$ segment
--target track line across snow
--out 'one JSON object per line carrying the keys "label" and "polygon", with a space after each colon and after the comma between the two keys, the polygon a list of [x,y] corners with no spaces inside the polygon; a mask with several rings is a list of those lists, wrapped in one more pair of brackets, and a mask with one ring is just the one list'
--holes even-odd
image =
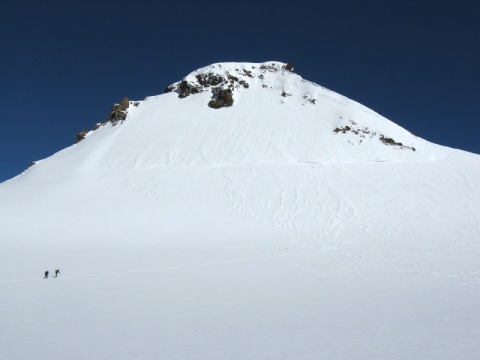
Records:
{"label": "track line across snow", "polygon": [[[95,274],[90,274],[70,276],[62,276],[55,279],[62,280],[78,278],[93,277],[108,276],[126,274],[132,273],[149,272],[167,270],[189,268],[210,266],[234,263],[239,262],[245,262],[279,258],[293,256],[309,254],[315,253],[319,251],[317,250],[314,250],[306,252],[300,252],[280,255],[270,256],[266,256],[251,258],[237,259],[220,261],[216,262],[212,262],[197,264],[191,264],[172,266],[155,268],[135,270],[130,270],[110,272]],[[36,278],[32,279],[26,279],[4,280],[0,280],[0,284],[9,283],[23,282],[34,281],[44,281],[44,278]]]}

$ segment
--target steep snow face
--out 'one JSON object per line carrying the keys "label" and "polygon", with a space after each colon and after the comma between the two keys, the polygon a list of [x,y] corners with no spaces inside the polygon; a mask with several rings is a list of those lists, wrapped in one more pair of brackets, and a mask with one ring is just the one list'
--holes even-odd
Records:
{"label": "steep snow face", "polygon": [[[284,164],[371,161],[423,161],[445,157],[449,150],[424,141],[366,107],[304,79],[289,70],[287,64],[268,62],[263,64],[240,63],[224,63],[211,65],[193,72],[167,89],[167,93],[136,102],[128,108],[128,118],[117,126],[107,124],[87,134],[86,139],[37,165],[30,172],[42,172],[47,176],[52,176],[54,169],[47,164],[51,161],[61,162],[62,173],[90,171],[109,168],[149,168],[168,165],[197,166],[253,164]],[[208,106],[213,102],[221,103],[219,109]],[[218,95],[224,92],[223,101]]]}

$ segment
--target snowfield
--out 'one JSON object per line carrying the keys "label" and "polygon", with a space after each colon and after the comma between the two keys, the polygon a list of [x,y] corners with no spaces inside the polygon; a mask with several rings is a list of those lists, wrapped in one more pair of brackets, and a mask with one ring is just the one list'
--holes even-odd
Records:
{"label": "snowfield", "polygon": [[[234,359],[392,359],[477,360],[480,356],[480,225],[480,156],[426,142],[360,104],[310,82],[287,70],[284,64],[272,62],[262,64],[224,63],[201,68],[170,88],[171,92],[130,104],[126,121],[104,124],[80,142],[53,155],[0,186],[0,360],[57,359],[81,360]],[[219,90],[230,87],[234,105],[215,109],[208,106]],[[52,275],[57,267],[61,272],[58,278],[42,279],[45,269]],[[178,97],[186,88],[189,95]]]}

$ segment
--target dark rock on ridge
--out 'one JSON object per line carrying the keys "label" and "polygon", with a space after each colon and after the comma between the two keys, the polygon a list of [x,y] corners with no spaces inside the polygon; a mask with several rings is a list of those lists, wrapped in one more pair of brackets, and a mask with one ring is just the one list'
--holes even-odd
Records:
{"label": "dark rock on ridge", "polygon": [[205,87],[210,86],[215,86],[220,84],[224,82],[225,80],[222,76],[213,74],[214,73],[205,73],[207,74],[202,74],[196,75],[197,80],[199,84]]}
{"label": "dark rock on ridge", "polygon": [[385,137],[382,134],[380,137],[380,141],[381,141],[386,145],[395,146],[399,147],[403,149],[407,149],[410,150],[415,151],[417,150],[413,147],[406,146],[402,143],[400,142],[396,142],[394,139]]}
{"label": "dark rock on ridge", "polygon": [[184,98],[190,95],[190,94],[194,94],[199,93],[203,91],[202,86],[195,85],[190,83],[184,79],[180,82],[179,87],[179,93],[178,97],[180,98]]}
{"label": "dark rock on ridge", "polygon": [[[114,105],[106,120],[96,124],[93,129],[93,132],[99,128],[103,125],[110,123],[115,126],[120,122],[122,122],[127,118],[128,112],[127,110],[130,106],[130,102],[128,98],[124,97],[119,104],[114,104]],[[89,131],[87,130],[83,130],[77,134],[75,143],[78,143],[84,139]],[[132,105],[138,106],[140,102],[136,102]]]}
{"label": "dark rock on ridge", "polygon": [[400,142],[396,142],[394,139],[386,137],[383,135],[377,136],[377,132],[372,132],[367,128],[359,128],[356,122],[350,120],[351,126],[336,127],[333,131],[336,134],[340,134],[338,133],[345,134],[350,133],[355,135],[361,138],[366,138],[367,136],[371,138],[376,138],[380,140],[384,144],[389,146],[393,146],[405,150],[417,151],[414,147],[407,146]]}
{"label": "dark rock on ridge", "polygon": [[218,109],[222,107],[229,107],[233,105],[232,89],[227,89],[225,90],[223,89],[219,91],[218,92],[216,99],[212,100],[208,103],[208,106],[215,109]]}
{"label": "dark rock on ridge", "polygon": [[110,122],[114,125],[116,125],[119,121],[123,121],[126,119],[127,115],[127,110],[129,107],[129,99],[125,96],[120,103],[121,104],[116,104],[113,106],[111,111],[107,118],[103,123]]}
{"label": "dark rock on ridge", "polygon": [[84,139],[86,136],[88,132],[88,130],[83,130],[77,134],[76,139],[76,143],[77,143]]}
{"label": "dark rock on ridge", "polygon": [[[273,63],[262,63],[259,68],[263,74],[259,75],[248,69],[237,68],[230,72],[220,70],[221,75],[215,70],[197,74],[195,77],[187,77],[178,82],[171,85],[165,89],[165,93],[176,92],[181,99],[196,94],[211,90],[212,98],[207,105],[211,108],[216,109],[233,106],[234,100],[234,91],[242,87],[246,89],[250,88],[249,79],[257,77],[262,80],[265,79],[263,75],[267,72],[282,72],[286,71],[290,72],[294,71],[293,65],[289,63],[285,64]],[[310,103],[315,104],[316,99],[308,99]],[[283,91],[282,96],[289,96],[292,95]],[[213,66],[222,69],[222,64],[217,64]],[[252,65],[252,69],[257,68]]]}

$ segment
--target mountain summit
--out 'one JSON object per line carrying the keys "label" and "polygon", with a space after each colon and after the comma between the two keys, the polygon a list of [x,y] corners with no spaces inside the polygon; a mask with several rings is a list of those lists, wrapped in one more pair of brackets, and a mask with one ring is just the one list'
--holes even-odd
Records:
{"label": "mountain summit", "polygon": [[[264,63],[218,63],[195,71],[166,89],[166,93],[139,101],[122,100],[94,130],[82,132],[78,143],[38,162],[20,175],[0,185],[0,308],[9,310],[2,315],[0,358],[15,360],[31,358],[120,359],[371,359],[450,358],[477,359],[480,350],[478,340],[480,291],[478,285],[480,202],[480,156],[429,143],[357,102],[301,78],[288,63],[268,62]],[[61,269],[57,279],[43,279],[45,270]],[[55,349],[45,337],[54,338]]]}
{"label": "mountain summit", "polygon": [[[218,165],[319,163],[354,161],[419,161],[445,157],[446,149],[422,140],[374,111],[347,98],[304,79],[294,73],[292,65],[276,62],[256,63],[217,63],[193,72],[167,88],[165,94],[149,97],[142,101],[130,101],[126,99],[114,107],[107,120],[96,125],[95,130],[82,132],[79,144],[62,152],[72,154],[65,157],[59,154],[43,162],[64,161],[69,162],[62,167],[62,172],[104,168],[149,168],[168,165],[203,166]],[[50,167],[46,172],[52,176]],[[77,168],[70,167],[72,163],[76,164]]]}

